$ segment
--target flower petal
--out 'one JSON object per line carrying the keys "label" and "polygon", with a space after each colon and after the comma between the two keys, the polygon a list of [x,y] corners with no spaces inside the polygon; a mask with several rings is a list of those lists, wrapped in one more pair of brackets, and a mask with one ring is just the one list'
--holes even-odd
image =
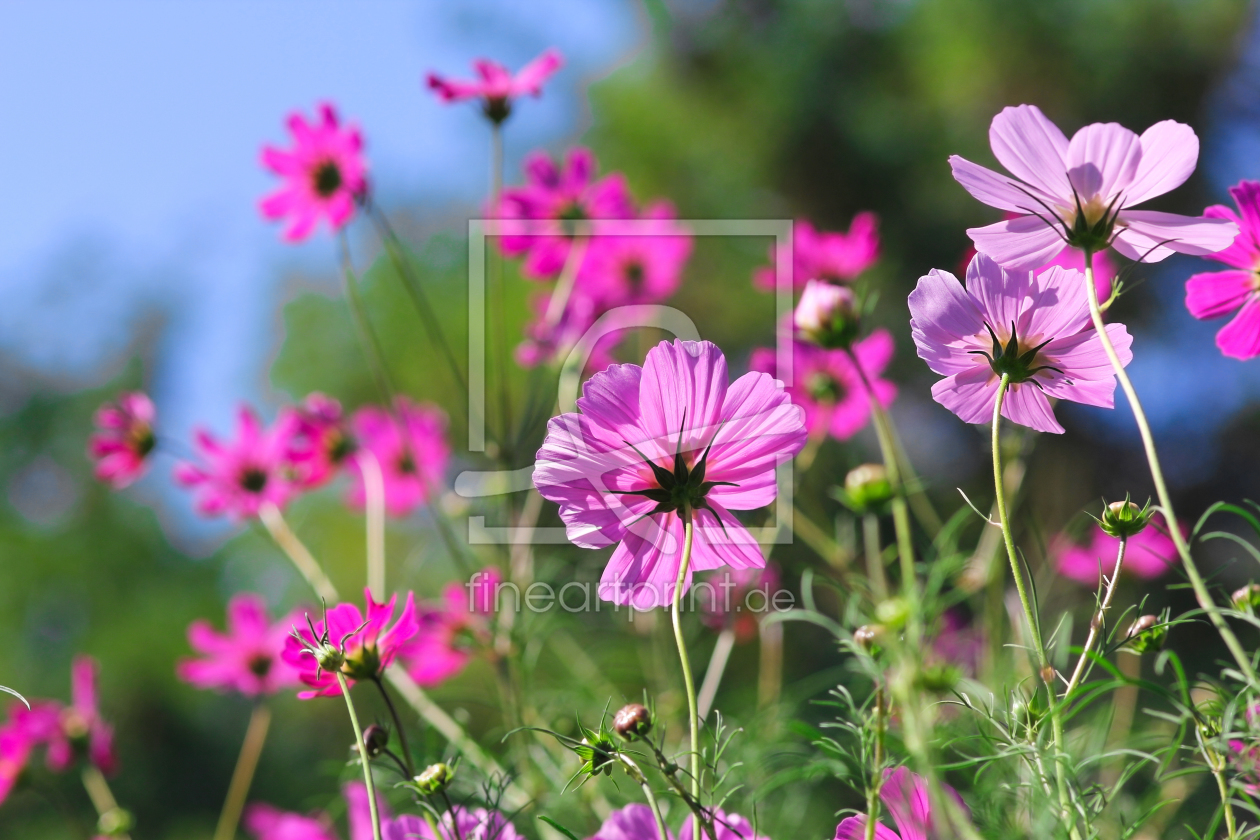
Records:
{"label": "flower petal", "polygon": [[972,337],[984,330],[984,317],[977,303],[953,274],[934,269],[922,277],[908,298],[911,320],[912,336],[918,354],[935,373],[949,375],[973,369],[976,357],[967,354]]}
{"label": "flower petal", "polygon": [[1122,227],[1114,244],[1117,251],[1132,259],[1155,263],[1176,252],[1199,256],[1209,255],[1228,248],[1238,233],[1238,226],[1229,220],[1200,217],[1192,217],[1156,211],[1125,210],[1120,214],[1119,223]]}
{"label": "flower petal", "polygon": [[[669,605],[672,601],[684,540],[684,532],[681,517],[673,513],[647,517],[633,527],[614,551],[601,577],[598,591],[600,599],[631,605],[640,610]],[[684,590],[691,585],[692,572],[689,568],[684,584]]]}
{"label": "flower petal", "polygon": [[1187,310],[1197,319],[1209,319],[1224,316],[1240,308],[1257,289],[1257,275],[1250,271],[1223,271],[1196,274],[1186,281],[1186,302]]}
{"label": "flower petal", "polygon": [[987,255],[1000,265],[1010,270],[1032,271],[1045,265],[1055,259],[1066,246],[1060,230],[1037,216],[1026,215],[979,228],[971,228],[966,231],[978,250]]}
{"label": "flower petal", "polygon": [[1011,212],[1026,213],[1033,209],[1039,209],[1038,203],[1024,190],[1028,189],[1011,178],[969,161],[959,156],[955,155],[948,158],[954,179],[975,198],[986,205]]}
{"label": "flower petal", "polygon": [[1043,192],[1047,197],[1058,199],[1064,204],[1071,194],[1066,165],[1069,142],[1060,129],[1049,120],[1035,105],[1022,105],[1006,108],[993,118],[990,129],[990,142],[994,155],[1012,174]]}
{"label": "flower petal", "polygon": [[677,340],[661,343],[648,352],[640,384],[639,399],[643,430],[654,439],[677,446],[681,432],[683,450],[706,446],[723,418],[723,406],[728,387],[728,378],[725,357],[715,345],[706,341],[697,342]]}
{"label": "flower petal", "polygon": [[1216,342],[1224,355],[1241,360],[1253,358],[1260,354],[1260,297],[1251,296],[1232,320],[1217,333]]}
{"label": "flower petal", "polygon": [[987,364],[982,361],[970,369],[945,378],[934,384],[932,390],[933,399],[953,412],[966,423],[988,423],[992,419],[994,403],[999,380]]}
{"label": "flower petal", "polygon": [[1140,136],[1141,159],[1134,177],[1125,194],[1124,207],[1133,206],[1168,192],[1184,183],[1192,173],[1196,165],[1199,152],[1199,142],[1196,134],[1189,126],[1172,120],[1165,120],[1151,126]]}
{"label": "flower petal", "polygon": [[1116,123],[1094,123],[1081,128],[1070,141],[1067,158],[1069,179],[1082,203],[1096,198],[1108,205],[1117,193],[1124,192],[1136,174],[1142,155],[1141,142],[1135,133]]}
{"label": "flower petal", "polygon": [[1013,422],[1042,432],[1063,433],[1064,429],[1058,422],[1044,392],[1030,381],[1009,386],[1002,408],[1002,415]]}

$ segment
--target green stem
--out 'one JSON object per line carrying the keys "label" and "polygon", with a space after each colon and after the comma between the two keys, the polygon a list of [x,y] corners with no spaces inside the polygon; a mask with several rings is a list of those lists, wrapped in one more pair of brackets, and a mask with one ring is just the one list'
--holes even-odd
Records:
{"label": "green stem", "polygon": [[[688,703],[691,759],[691,794],[696,803],[700,802],[700,769],[699,724],[697,697],[689,658],[681,626],[680,609],[683,589],[691,557],[693,542],[693,520],[690,509],[684,507],[682,512],[685,532],[683,551],[673,597],[671,616],[673,629],[681,664]],[[702,838],[699,815],[693,815],[692,838]]]}
{"label": "green stem", "polygon": [[875,840],[876,830],[880,807],[880,794],[883,782],[884,718],[886,709],[882,687],[877,687],[875,696],[876,708],[875,731],[875,742],[872,783],[868,791],[866,840]]}
{"label": "green stem", "polygon": [[389,693],[379,677],[372,678],[386,704],[398,734],[400,746],[409,780],[416,775],[411,752],[409,748],[405,730],[394,703]]}
{"label": "green stem", "polygon": [[366,787],[373,830],[373,840],[381,840],[382,835],[374,782],[369,759],[367,754],[362,731],[345,676],[338,670],[335,675],[345,700],[355,736],[357,749],[362,763],[365,783]]}
{"label": "green stem", "polygon": [[873,598],[877,603],[886,599],[888,594],[887,583],[884,571],[882,548],[880,544],[880,529],[878,515],[871,513],[865,513],[862,518],[862,525],[864,549],[867,567],[867,572]]}
{"label": "green stem", "polygon": [[670,840],[671,836],[667,829],[656,798],[643,772],[631,758],[620,753],[618,757],[627,773],[635,782],[639,784],[644,793],[652,812],[660,840]]}
{"label": "green stem", "polygon": [[1193,559],[1179,525],[1166,484],[1151,431],[1143,407],[1105,328],[1094,282],[1093,253],[1087,250],[1085,256],[1085,281],[1092,322],[1121,387],[1128,400],[1140,433],[1161,510],[1198,602],[1229,649],[1245,678],[1253,685],[1258,682],[1256,671],[1249,657],[1219,611]]}
{"label": "green stem", "polygon": [[346,295],[363,353],[382,397],[393,411],[397,391],[385,361],[385,356],[378,337],[367,316],[365,307],[359,292],[356,274],[351,260],[346,233],[343,228],[338,237],[339,250]]}
{"label": "green stem", "polygon": [[1200,742],[1203,747],[1204,756],[1218,785],[1227,831],[1227,840],[1234,840],[1237,836],[1237,826],[1225,772],[1225,761],[1216,751],[1207,745],[1200,732]]}
{"label": "green stem", "polygon": [[1127,545],[1127,536],[1121,536],[1113,573],[1104,590],[1097,613],[1091,621],[1089,633],[1076,667],[1063,694],[1065,701],[1069,700],[1071,693],[1075,689],[1086,672],[1090,653],[1100,634],[1105,615],[1111,604],[1121,571]]}
{"label": "green stem", "polygon": [[266,738],[271,716],[269,708],[262,702],[255,704],[247,729],[214,835],[214,840],[232,840],[236,835],[237,828]]}
{"label": "green stem", "polygon": [[[512,432],[512,408],[508,377],[511,369],[507,353],[507,330],[505,324],[506,305],[504,295],[503,254],[489,255],[489,276],[490,296],[494,304],[491,313],[493,350],[499,369],[497,378],[498,382],[501,434],[501,457],[506,464],[511,462],[510,446],[514,443]],[[490,205],[492,218],[488,237],[494,237],[497,233],[495,227],[503,178],[503,137],[501,123],[491,123],[491,186]]]}

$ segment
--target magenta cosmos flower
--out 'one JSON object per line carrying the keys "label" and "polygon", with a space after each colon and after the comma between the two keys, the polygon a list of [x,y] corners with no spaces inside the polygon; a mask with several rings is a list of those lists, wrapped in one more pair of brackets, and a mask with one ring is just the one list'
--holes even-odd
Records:
{"label": "magenta cosmos flower", "polygon": [[692,238],[689,232],[675,221],[675,210],[670,202],[662,201],[650,205],[639,218],[648,225],[649,232],[635,235],[600,235],[591,240],[576,280],[577,287],[587,294],[603,311],[621,305],[656,303],[668,298],[678,289],[684,267],[692,251]]}
{"label": "magenta cosmos flower", "polygon": [[97,683],[98,666],[94,659],[85,655],[78,655],[72,661],[72,703],[61,714],[61,732],[72,747],[83,746],[86,757],[106,775],[114,774],[117,766],[117,761],[113,746],[113,729],[102,717],[98,708],[96,687]]}
{"label": "magenta cosmos flower", "polygon": [[693,570],[763,567],[766,561],[752,536],[729,511],[761,508],[776,496],[775,468],[793,457],[805,443],[804,411],[791,403],[781,384],[765,373],[751,372],[729,384],[725,357],[713,343],[675,340],[649,350],[644,366],[617,364],[589,379],[577,404],[579,411],[552,418],[534,469],[534,484],[544,497],[559,504],[569,540],[586,549],[617,545],[600,581],[599,597],[643,609],[670,604],[683,555],[683,510],[694,514],[694,546],[684,586],[689,587]]}
{"label": "magenta cosmos flower", "polygon": [[293,243],[308,238],[322,219],[334,230],[339,230],[352,218],[356,202],[367,192],[366,163],[362,154],[362,139],[359,129],[353,125],[341,127],[334,106],[328,103],[318,105],[318,119],[311,124],[301,113],[293,112],[288,119],[288,126],[293,137],[293,147],[286,151],[267,145],[262,150],[262,164],[285,182],[279,189],[262,199],[259,206],[263,216],[270,220],[289,219],[282,238]]}
{"label": "magenta cosmos flower", "polygon": [[1155,262],[1175,252],[1204,256],[1229,246],[1238,228],[1228,220],[1131,209],[1184,183],[1196,166],[1199,148],[1197,136],[1189,126],[1169,120],[1152,125],[1140,136],[1116,123],[1095,123],[1081,128],[1070,140],[1033,105],[1004,108],[991,122],[990,141],[994,155],[1015,177],[1003,175],[953,155],[949,159],[955,179],[980,202],[1019,215],[992,225],[967,230],[977,248],[1008,269],[1030,271],[1050,262],[1068,245],[1098,252],[1110,246],[1131,259]]}
{"label": "magenta cosmos flower", "polygon": [[525,161],[526,185],[505,189],[500,201],[498,217],[508,221],[500,241],[503,251],[512,256],[524,255],[523,274],[534,279],[548,279],[560,273],[568,257],[577,222],[632,218],[634,207],[623,176],[616,172],[598,180],[595,176],[597,165],[593,154],[587,148],[573,148],[568,153],[562,168],[544,153],[533,153]]}
{"label": "magenta cosmos flower", "polygon": [[[808,343],[793,340],[793,384],[786,389],[793,403],[805,410],[805,424],[811,436],[830,435],[839,440],[849,440],[866,425],[870,416],[870,396],[847,351],[824,349]],[[852,345],[853,354],[861,365],[880,405],[887,408],[894,400],[897,392],[896,385],[879,378],[892,358],[894,347],[891,335],[886,330],[880,329]],[[749,369],[774,374],[776,350],[769,348],[756,348],[750,358]]]}
{"label": "magenta cosmos flower", "polygon": [[[806,219],[797,220],[793,225],[792,287],[799,290],[810,280],[821,280],[835,284],[848,283],[855,279],[879,258],[878,216],[871,212],[862,212],[853,217],[848,233],[819,231]],[[771,265],[757,269],[754,275],[754,286],[765,291],[773,291],[776,287],[775,252],[772,245],[770,252]]]}
{"label": "magenta cosmos flower", "polygon": [[484,114],[494,123],[501,123],[509,117],[514,99],[527,95],[540,96],[543,84],[563,65],[562,55],[556,49],[552,48],[545,51],[513,76],[505,67],[491,60],[479,59],[472,64],[479,78],[471,81],[447,79],[434,73],[428,73],[427,84],[443,102],[450,103],[476,99],[481,101]]}
{"label": "magenta cosmos flower", "polygon": [[[1063,433],[1063,429],[1054,416],[1049,397],[1109,408],[1113,407],[1115,377],[1100,341],[1091,324],[1086,291],[1080,273],[1055,266],[1037,275],[1024,271],[1007,271],[981,252],[968,265],[965,290],[952,274],[935,269],[921,278],[909,298],[912,334],[920,356],[933,371],[946,377],[932,387],[933,398],[968,423],[990,423],[1001,373],[1010,374],[1010,383],[1001,414],[1013,422],[1044,432]],[[1131,362],[1131,337],[1123,325],[1111,324],[1105,328],[1123,364]]]}
{"label": "magenta cosmos flower", "polygon": [[348,429],[339,401],[319,393],[311,393],[300,406],[284,410],[291,430],[287,445],[286,458],[289,464],[289,473],[293,484],[305,490],[316,488],[328,482],[355,452],[358,445]]}
{"label": "magenta cosmos flower", "polygon": [[[1098,585],[1100,572],[1110,577],[1114,567],[1120,539],[1107,535],[1099,526],[1093,526],[1088,545],[1081,547],[1062,535],[1051,543],[1050,552],[1059,572],[1069,578],[1091,587]],[[1156,579],[1177,563],[1178,554],[1162,514],[1155,513],[1146,528],[1128,539],[1121,574],[1129,573],[1143,579]],[[1187,530],[1182,526],[1183,535]]]}
{"label": "magenta cosmos flower", "polygon": [[[450,447],[446,439],[447,418],[443,411],[430,403],[417,404],[404,397],[397,397],[393,414],[383,408],[371,406],[359,409],[354,415],[351,426],[361,448],[375,457],[382,474],[387,512],[396,517],[406,516],[419,506],[426,503],[441,487],[450,455]],[[365,503],[366,495],[362,469],[354,469],[354,482],[349,494],[350,504],[361,508]]]}
{"label": "magenta cosmos flower", "polygon": [[[476,840],[520,840],[520,836],[507,817],[498,811],[481,808],[471,809],[458,805],[444,814],[438,822],[437,836],[425,819],[415,815],[394,815],[378,792],[378,812],[380,816],[383,840]],[[350,782],[343,787],[343,794],[346,800],[350,840],[372,840],[373,835],[369,803],[366,788],[361,782]]]}
{"label": "magenta cosmos flower", "polygon": [[[932,815],[926,780],[902,766],[893,770],[884,770],[884,782],[880,790],[880,799],[898,830],[894,831],[881,823],[876,823],[875,840],[932,840],[940,835]],[[865,814],[844,819],[837,828],[834,840],[864,840],[868,818]],[[942,785],[947,794],[954,797],[964,809],[964,804],[954,789],[947,785]]]}
{"label": "magenta cosmos flower", "polygon": [[282,811],[264,803],[253,803],[245,810],[242,821],[243,829],[258,840],[338,840],[336,833],[332,829],[330,821],[324,814],[305,815]]}
{"label": "magenta cosmos flower", "polygon": [[94,422],[98,431],[89,438],[89,454],[96,462],[95,475],[99,480],[107,482],[115,489],[123,489],[145,474],[148,459],[157,444],[154,430],[155,408],[148,396],[137,391],[121,394],[116,402],[103,405],[96,412]]}
{"label": "magenta cosmos flower", "polygon": [[198,464],[179,463],[174,474],[178,482],[195,490],[197,508],[205,515],[227,514],[238,520],[255,516],[265,502],[281,507],[286,503],[293,491],[287,467],[287,455],[292,433],[292,417],[283,414],[271,428],[265,428],[252,409],[242,406],[237,415],[237,438],[224,444],[202,428],[195,431],[194,442],[202,461]]}
{"label": "magenta cosmos flower", "polygon": [[187,632],[189,644],[202,658],[182,660],[177,666],[177,674],[181,679],[198,688],[237,692],[249,697],[271,694],[299,683],[295,669],[281,658],[292,627],[299,621],[298,615],[289,615],[274,624],[270,622],[264,599],[257,594],[243,593],[233,597],[227,606],[227,633],[217,632],[207,621],[197,620],[190,625]]}
{"label": "magenta cosmos flower", "polygon": [[367,620],[355,604],[341,603],[327,611],[326,620],[311,621],[308,626],[298,625],[296,637],[291,635],[286,638],[282,659],[297,671],[300,681],[314,689],[298,693],[300,699],[337,695],[341,692],[335,675],[320,668],[311,649],[328,643],[341,650],[345,658],[342,672],[351,682],[378,678],[395,659],[406,642],[414,636],[419,628],[413,594],[408,592],[402,612],[391,627],[390,622],[394,614],[397,596],[392,596],[386,604],[375,603],[369,589],[365,589]]}
{"label": "magenta cosmos flower", "polygon": [[469,662],[476,646],[489,646],[491,641],[489,619],[497,609],[498,589],[503,579],[492,567],[473,574],[468,584],[452,583],[443,590],[443,603],[434,607],[422,608],[419,613],[419,630],[400,652],[399,657],[412,677],[423,687],[436,686],[459,674]]}
{"label": "magenta cosmos flower", "polygon": [[1249,359],[1260,355],[1260,181],[1243,181],[1229,189],[1238,208],[1238,213],[1227,207],[1218,205],[1206,208],[1205,216],[1232,221],[1241,229],[1233,245],[1209,257],[1236,269],[1231,271],[1209,272],[1194,275],[1186,282],[1186,306],[1196,319],[1213,319],[1237,312],[1234,318],[1218,332],[1216,342],[1223,354],[1236,359]]}
{"label": "magenta cosmos flower", "polygon": [[[651,809],[645,804],[633,803],[610,813],[594,836],[589,840],[661,840]],[[754,834],[750,820],[736,814],[729,814],[719,809],[714,812],[717,840],[768,840],[763,835]],[[690,840],[693,834],[691,817],[687,817],[678,836],[682,840]],[[674,840],[676,834],[666,829],[668,840]]]}

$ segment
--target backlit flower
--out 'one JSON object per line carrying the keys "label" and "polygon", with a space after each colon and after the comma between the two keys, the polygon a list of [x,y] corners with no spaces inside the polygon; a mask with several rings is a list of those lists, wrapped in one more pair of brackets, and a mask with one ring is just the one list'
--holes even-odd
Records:
{"label": "backlit flower", "polygon": [[367,612],[366,620],[357,605],[342,602],[327,611],[326,620],[311,621],[309,626],[300,622],[297,627],[298,637],[287,636],[282,654],[283,660],[296,670],[301,681],[314,689],[297,694],[302,699],[340,694],[340,689],[335,675],[319,667],[312,649],[328,644],[341,651],[345,660],[340,672],[351,682],[378,678],[395,659],[404,645],[419,630],[413,593],[408,593],[403,609],[396,622],[391,625],[397,598],[396,594],[385,604],[375,603],[369,589],[365,589]]}
{"label": "backlit flower", "polygon": [[429,72],[427,79],[428,87],[435,91],[441,100],[448,103],[479,99],[486,116],[494,123],[501,123],[510,116],[513,99],[526,95],[540,96],[543,83],[562,66],[563,60],[559,52],[553,48],[547,50],[524,67],[514,76],[503,66],[491,60],[479,59],[473,65],[479,79],[470,81],[448,79]]}
{"label": "backlit flower", "polygon": [[304,489],[312,489],[329,481],[355,451],[357,444],[347,427],[339,401],[319,393],[312,393],[298,406],[284,410],[291,416],[291,434],[288,440],[286,456],[289,463],[289,473],[294,484]]}
{"label": "backlit flower", "polygon": [[1116,123],[1095,123],[1081,128],[1070,140],[1033,105],[1004,108],[992,121],[989,140],[995,157],[1014,177],[1003,175],[952,155],[950,161],[955,179],[974,197],[983,203],[1015,214],[1015,218],[967,231],[979,250],[1007,269],[1030,271],[1051,262],[1066,246],[1099,251],[1111,246],[1130,259],[1155,262],[1175,252],[1199,255],[1214,253],[1228,247],[1239,228],[1226,219],[1185,216],[1131,208],[1182,185],[1196,167],[1199,141],[1191,127],[1168,119],[1150,127],[1140,136]]}
{"label": "backlit flower", "polygon": [[[855,279],[879,258],[878,216],[871,212],[862,212],[853,217],[848,233],[819,231],[806,219],[797,220],[793,227],[793,243],[791,287],[799,290],[810,280],[820,280],[834,284],[848,283]],[[776,288],[775,252],[772,245],[770,252],[771,265],[757,269],[754,275],[754,286],[770,292]]]}
{"label": "backlit flower", "polygon": [[235,595],[228,604],[226,633],[219,633],[205,620],[194,621],[188,628],[188,642],[201,658],[183,660],[177,666],[177,674],[183,680],[198,688],[237,692],[250,697],[273,693],[298,683],[297,673],[281,656],[292,627],[299,619],[295,616],[287,616],[274,624],[270,622],[265,603],[261,596],[251,593]]}
{"label": "backlit flower", "polygon": [[659,344],[648,353],[644,366],[617,364],[587,380],[576,412],[552,418],[535,466],[533,483],[544,497],[559,504],[569,540],[584,548],[616,547],[600,581],[599,597],[643,609],[670,604],[682,557],[685,511],[694,517],[694,546],[683,587],[689,586],[693,570],[763,567],[766,562],[754,538],[729,511],[767,506],[776,496],[775,467],[793,458],[806,441],[802,409],[793,405],[779,383],[765,373],[751,372],[729,384],[725,358],[713,343],[676,340]]}
{"label": "backlit flower", "polygon": [[[879,840],[933,840],[940,835],[938,824],[933,815],[927,782],[921,777],[902,767],[892,770],[884,770],[884,783],[880,790],[880,799],[896,827],[895,832],[881,823],[876,824],[875,837]],[[865,840],[868,817],[864,814],[844,819],[837,828],[834,840]],[[960,797],[950,786],[941,784],[946,793],[955,798],[961,807],[965,808]]]}
{"label": "backlit flower", "polygon": [[[793,384],[786,389],[793,402],[804,409],[806,427],[811,435],[829,434],[839,440],[848,440],[867,425],[870,415],[870,398],[860,373],[845,350],[829,350],[800,341],[793,341]],[[853,344],[852,349],[881,406],[888,407],[897,395],[896,385],[879,378],[892,358],[894,347],[891,334],[880,328],[867,337]],[[769,348],[758,348],[753,351],[749,364],[751,370],[774,374],[776,370],[776,350]]]}
{"label": "backlit flower", "polygon": [[496,611],[499,586],[502,580],[498,572],[490,567],[474,574],[468,584],[452,583],[443,590],[443,604],[430,608],[421,608],[419,612],[419,630],[400,652],[399,657],[418,684],[425,687],[436,686],[460,673],[471,658],[475,646],[489,644],[489,617]]}
{"label": "backlit flower", "polygon": [[288,219],[283,235],[287,241],[298,242],[307,238],[323,219],[334,232],[344,226],[352,217],[356,201],[363,197],[367,190],[366,163],[362,154],[362,139],[358,128],[352,124],[342,128],[332,104],[323,103],[318,106],[318,119],[311,124],[301,113],[293,112],[288,119],[288,126],[293,136],[293,146],[288,151],[265,145],[262,152],[262,164],[284,180],[284,185],[260,201],[260,210],[267,219]]}
{"label": "backlit flower", "polygon": [[[1114,569],[1120,539],[1107,535],[1098,525],[1090,528],[1090,540],[1087,546],[1076,545],[1070,539],[1060,536],[1051,543],[1050,553],[1059,572],[1065,576],[1091,587],[1098,585],[1100,572],[1109,577]],[[1128,538],[1121,573],[1130,573],[1142,579],[1156,579],[1179,562],[1176,547],[1168,532],[1166,522],[1161,514],[1155,512],[1148,527]]]}
{"label": "backlit flower", "polygon": [[[713,813],[716,837],[712,840],[769,840],[765,836],[754,832],[752,822],[745,817],[735,814],[726,812],[721,809],[716,809]],[[679,833],[679,840],[692,840],[694,834],[693,830],[694,820],[686,817]],[[707,832],[703,837],[708,840]]]}
{"label": "backlit flower", "polygon": [[1229,189],[1239,210],[1236,214],[1231,208],[1218,205],[1205,209],[1205,216],[1233,221],[1241,231],[1230,247],[1211,255],[1209,258],[1231,266],[1236,270],[1201,273],[1193,276],[1186,282],[1186,306],[1195,318],[1210,319],[1237,313],[1217,334],[1217,344],[1224,355],[1239,359],[1249,359],[1260,355],[1260,181],[1243,181]]}
{"label": "backlit flower", "polygon": [[644,211],[639,220],[646,222],[650,232],[631,235],[599,235],[590,240],[576,280],[577,287],[587,294],[603,310],[623,305],[657,303],[670,297],[678,288],[684,267],[692,251],[692,236],[676,222],[673,206],[666,202],[657,202]]}
{"label": "backlit flower", "polygon": [[139,392],[121,394],[117,401],[100,406],[93,419],[98,431],[89,438],[89,455],[96,461],[95,472],[97,479],[107,482],[116,489],[122,489],[141,477],[146,470],[148,458],[156,447],[156,437],[154,431],[155,409],[148,396]]}
{"label": "backlit flower", "polygon": [[181,484],[196,489],[196,507],[205,515],[227,514],[238,520],[255,516],[264,502],[283,507],[293,490],[286,468],[288,447],[292,431],[292,416],[282,415],[271,428],[265,428],[253,410],[244,406],[239,409],[237,420],[237,438],[224,444],[205,430],[195,430],[194,444],[201,458],[199,463],[179,463],[174,475]]}
{"label": "backlit flower", "polygon": [[[647,805],[639,803],[632,803],[611,812],[594,835],[588,840],[661,840],[651,808]],[[667,840],[674,840],[674,834],[667,829]]]}
{"label": "backlit flower", "polygon": [[[450,447],[446,439],[447,417],[439,407],[425,403],[417,404],[405,397],[397,397],[393,414],[383,408],[372,406],[360,408],[353,416],[351,427],[360,447],[375,457],[382,473],[386,508],[391,515],[401,517],[410,513],[417,507],[428,502],[441,487],[450,455]],[[350,504],[361,508],[365,503],[366,495],[362,470],[357,467],[353,472],[354,481],[349,494]]]}
{"label": "backlit flower", "polygon": [[724,569],[710,575],[697,587],[697,594],[702,586],[708,590],[698,598],[703,622],[712,629],[719,631],[729,629],[733,631],[737,642],[744,643],[757,637],[760,620],[774,608],[774,598],[779,590],[780,582],[778,567],[770,562],[762,569]]}
{"label": "backlit flower", "polygon": [[290,812],[285,812],[263,803],[252,803],[245,809],[242,820],[243,829],[258,840],[339,840],[326,815],[319,814],[308,816]]}
{"label": "backlit flower", "polygon": [[[909,298],[912,334],[919,354],[933,371],[947,377],[933,385],[933,398],[968,423],[990,423],[1001,372],[1009,375],[1011,383],[1003,404],[1002,417],[1043,432],[1063,433],[1051,409],[1049,397],[1109,408],[1113,406],[1115,378],[1100,341],[1091,324],[1085,288],[1078,272],[1055,267],[1038,274],[1003,269],[981,252],[969,264],[965,289],[952,274],[935,269],[921,279]],[[1122,324],[1111,324],[1105,328],[1123,364],[1131,362],[1131,337]]]}

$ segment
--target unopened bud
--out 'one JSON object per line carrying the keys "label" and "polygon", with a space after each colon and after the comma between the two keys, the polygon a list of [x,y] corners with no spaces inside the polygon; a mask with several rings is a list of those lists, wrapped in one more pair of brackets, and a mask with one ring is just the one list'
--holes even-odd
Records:
{"label": "unopened bud", "polygon": [[864,625],[855,630],[853,636],[853,641],[859,646],[868,651],[870,651],[874,649],[879,639],[884,633],[884,628],[879,625]]}
{"label": "unopened bud", "polygon": [[366,753],[370,758],[374,758],[380,755],[383,750],[387,747],[389,740],[389,735],[388,731],[379,725],[374,724],[368,726],[363,732],[363,740]]}
{"label": "unopened bud", "polygon": [[454,777],[454,772],[447,764],[439,762],[428,767],[415,777],[414,781],[417,789],[424,795],[433,795],[439,793],[449,785]]}
{"label": "unopened bud", "polygon": [[1260,584],[1251,583],[1235,591],[1231,596],[1232,603],[1239,609],[1249,609],[1253,610],[1260,607]]}
{"label": "unopened bud", "polygon": [[814,279],[807,282],[793,316],[795,327],[807,340],[826,348],[835,349],[849,346],[858,333],[859,322],[852,290],[846,287]]}
{"label": "unopened bud", "polygon": [[97,825],[97,831],[101,834],[107,836],[117,836],[129,834],[135,821],[129,811],[116,806],[100,814]]}
{"label": "unopened bud", "polygon": [[877,510],[886,504],[892,497],[892,489],[884,466],[877,464],[865,464],[851,470],[846,476],[843,489],[838,495],[839,500],[856,513],[863,514]]}
{"label": "unopened bud", "polygon": [[1041,680],[1048,686],[1053,686],[1055,680],[1056,674],[1055,670],[1052,666],[1047,664],[1040,671]]}
{"label": "unopened bud", "polygon": [[881,602],[876,606],[875,615],[881,624],[893,629],[898,629],[903,626],[910,616],[910,610],[908,602],[904,598],[894,597]]}
{"label": "unopened bud", "polygon": [[324,671],[335,673],[340,671],[345,662],[344,654],[336,647],[330,644],[323,644],[313,651],[314,655],[319,666]]}
{"label": "unopened bud", "polygon": [[1134,621],[1126,633],[1127,647],[1137,653],[1144,653],[1160,649],[1167,633],[1167,626],[1156,616],[1147,614],[1140,617]]}
{"label": "unopened bud", "polygon": [[614,717],[613,728],[618,735],[627,740],[633,740],[646,736],[650,731],[653,724],[650,711],[644,706],[640,704],[628,704],[619,710]]}
{"label": "unopened bud", "polygon": [[1148,525],[1151,513],[1148,507],[1140,507],[1127,499],[1123,501],[1110,503],[1105,509],[1100,522],[1100,526],[1104,532],[1113,537],[1120,538],[1131,537],[1139,533]]}

